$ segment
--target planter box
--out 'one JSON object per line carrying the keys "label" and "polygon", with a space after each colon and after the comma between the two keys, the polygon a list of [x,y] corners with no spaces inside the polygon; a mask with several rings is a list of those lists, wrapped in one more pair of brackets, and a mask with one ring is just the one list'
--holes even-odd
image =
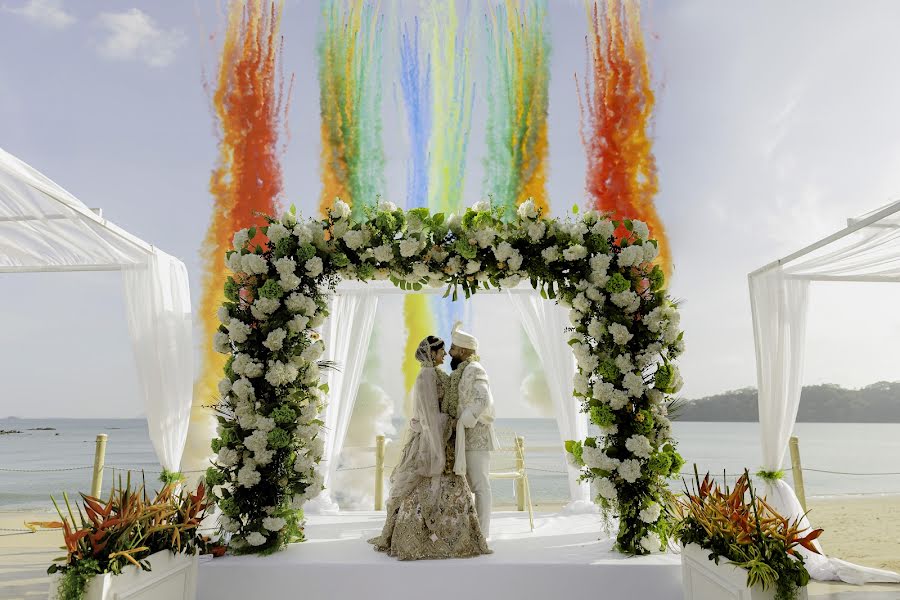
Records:
{"label": "planter box", "polygon": [[[152,571],[148,572],[131,565],[125,567],[119,576],[108,573],[94,577],[89,583],[85,592],[84,600],[195,600],[196,596],[198,559],[196,555],[175,554],[167,550],[152,554],[148,558]],[[57,594],[58,580],[62,575],[54,575],[50,587],[49,600],[60,600]]]}
{"label": "planter box", "polygon": [[[747,570],[728,564],[727,559],[721,559],[718,565],[713,561],[708,559],[709,552],[694,544],[690,544],[682,549],[682,585],[685,600],[774,600],[775,589],[764,590],[759,586],[746,588]],[[798,600],[807,600],[808,596],[806,586],[798,591]]]}

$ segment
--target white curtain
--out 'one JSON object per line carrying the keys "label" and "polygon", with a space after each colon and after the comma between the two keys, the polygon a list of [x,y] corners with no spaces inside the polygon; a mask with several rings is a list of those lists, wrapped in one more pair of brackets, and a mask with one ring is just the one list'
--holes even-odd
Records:
{"label": "white curtain", "polygon": [[187,271],[182,262],[155,248],[144,264],[126,267],[123,272],[127,318],[137,369],[139,383],[147,417],[150,437],[161,465],[172,472],[178,470],[185,444],[192,400],[193,370],[192,316]]}
{"label": "white curtain", "polygon": [[[573,377],[576,371],[575,360],[565,330],[569,326],[568,313],[564,308],[533,293],[509,293],[508,297],[518,312],[527,335],[539,358],[551,393],[556,419],[562,439],[580,440],[586,438],[588,430],[586,413],[580,412],[581,404],[573,395]],[[578,482],[579,470],[566,462],[571,502],[565,507],[564,512],[592,512],[596,509],[590,499],[590,489],[587,483]]]}
{"label": "white curtain", "polygon": [[[749,279],[757,368],[758,396],[763,468],[768,471],[781,470],[796,418],[801,394],[809,288],[809,279],[800,278],[807,267],[819,274],[827,274],[828,256],[821,256],[790,268],[789,272],[780,265],[751,275]],[[819,580],[840,580],[855,584],[883,581],[900,581],[900,576],[890,572],[855,565],[801,549],[811,578]],[[785,481],[763,481],[764,494],[773,506],[784,516],[791,518],[802,516],[803,511],[795,492]],[[832,254],[837,271],[844,271],[850,262],[858,270],[859,263],[848,256],[846,247]],[[875,268],[880,270],[885,264],[879,259]],[[802,524],[809,528],[809,521],[804,517]]]}
{"label": "white curtain", "polygon": [[325,346],[324,359],[336,363],[336,369],[326,372],[324,380],[330,387],[324,416],[325,448],[323,459],[325,490],[317,498],[307,503],[304,510],[311,513],[332,512],[338,509],[328,489],[336,471],[353,410],[373,328],[378,298],[372,290],[356,290],[352,293],[338,294],[332,297],[329,317],[325,324],[322,335]]}

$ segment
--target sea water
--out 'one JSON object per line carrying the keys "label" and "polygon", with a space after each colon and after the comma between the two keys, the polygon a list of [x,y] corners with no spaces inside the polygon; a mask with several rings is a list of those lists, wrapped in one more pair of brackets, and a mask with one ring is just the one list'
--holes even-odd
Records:
{"label": "sea water", "polygon": [[[148,435],[146,421],[138,419],[0,419],[0,429],[24,432],[0,436],[0,510],[40,510],[52,507],[50,496],[61,499],[63,490],[72,495],[90,488],[96,433],[108,434],[104,488],[109,489],[113,476],[118,477],[130,469],[133,477],[140,479],[142,470],[150,488],[156,487],[159,467]],[[900,424],[840,423],[799,423],[794,430],[799,439],[803,466],[810,470],[803,472],[807,496],[829,496],[863,494],[900,494]],[[673,427],[679,450],[686,459],[685,472],[690,472],[695,462],[700,472],[736,474],[747,468],[752,472],[758,469],[761,459],[758,423],[676,422]],[[503,433],[524,436],[532,497],[536,504],[564,502],[568,496],[564,454],[555,421],[548,419],[498,419],[496,426]],[[513,503],[513,481],[493,481],[495,503]],[[495,453],[493,470],[514,466],[514,457],[510,452]],[[785,454],[786,479],[790,482],[790,456]]]}

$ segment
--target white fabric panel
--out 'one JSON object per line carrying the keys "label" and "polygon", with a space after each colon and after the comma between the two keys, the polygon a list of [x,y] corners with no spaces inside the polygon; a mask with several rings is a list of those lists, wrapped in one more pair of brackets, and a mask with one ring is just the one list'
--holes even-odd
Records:
{"label": "white fabric panel", "polygon": [[[583,440],[588,434],[587,415],[581,412],[581,404],[572,394],[574,375],[576,371],[576,363],[565,331],[569,324],[567,311],[562,307],[541,297],[536,293],[526,294],[508,294],[509,299],[518,312],[525,331],[541,362],[552,397],[555,415],[562,439]],[[571,501],[564,509],[565,513],[592,512],[596,509],[591,501],[589,484],[577,481],[580,471],[566,462]]]}
{"label": "white fabric panel", "polygon": [[137,368],[138,379],[147,417],[150,438],[161,465],[172,472],[178,470],[185,445],[192,401],[193,365],[192,316],[187,272],[184,264],[155,248],[144,265],[126,268],[123,273],[127,317]]}
{"label": "white fabric panel", "polygon": [[336,363],[337,369],[328,371],[324,378],[329,387],[328,402],[324,416],[325,448],[323,459],[325,491],[306,505],[305,510],[312,513],[321,512],[332,512],[338,508],[331,497],[327,487],[331,481],[338,466],[340,456],[355,403],[373,326],[379,296],[371,291],[351,294],[339,294],[332,297],[329,316],[321,335],[325,344],[325,359]]}
{"label": "white fabric panel", "polygon": [[[900,281],[900,228],[896,227],[900,203],[894,203],[859,219],[849,221],[854,227],[876,214],[883,216],[859,229],[836,234],[814,245],[812,250],[801,252],[764,270],[753,272],[749,278],[751,305],[757,366],[758,395],[763,469],[779,470],[784,462],[790,436],[796,420],[802,386],[809,287],[810,280]],[[874,582],[900,582],[900,574],[859,566],[801,549],[812,579],[839,580],[855,584]],[[785,481],[763,482],[764,492],[770,503],[786,517],[797,518],[804,513],[793,489]],[[809,527],[809,522],[804,516],[802,524]]]}

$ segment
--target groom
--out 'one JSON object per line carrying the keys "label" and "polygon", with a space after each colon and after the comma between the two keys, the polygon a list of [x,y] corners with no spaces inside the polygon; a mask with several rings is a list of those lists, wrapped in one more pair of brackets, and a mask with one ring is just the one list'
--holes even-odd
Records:
{"label": "groom", "polygon": [[466,476],[475,497],[475,504],[481,530],[485,538],[489,537],[492,497],[489,475],[490,451],[500,448],[493,425],[494,417],[494,406],[487,375],[477,356],[478,342],[475,337],[459,329],[461,323],[457,322],[454,326],[451,339],[452,343],[449,353],[453,371],[450,381],[450,388],[457,392],[459,418],[457,426],[455,473]]}

